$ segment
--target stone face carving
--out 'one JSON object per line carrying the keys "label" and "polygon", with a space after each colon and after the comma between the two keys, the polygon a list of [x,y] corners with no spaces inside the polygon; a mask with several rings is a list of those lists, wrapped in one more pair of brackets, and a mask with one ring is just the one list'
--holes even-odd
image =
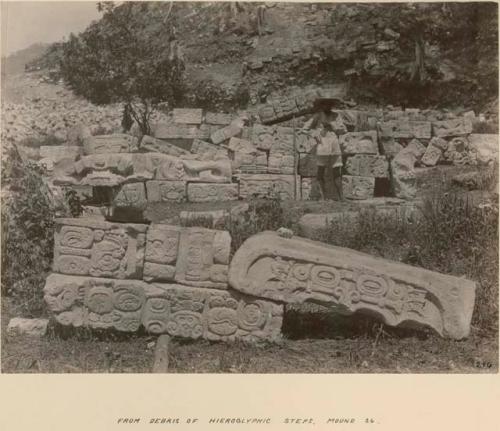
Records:
{"label": "stone face carving", "polygon": [[157,152],[169,155],[176,157],[187,157],[191,155],[188,151],[181,148],[166,141],[154,138],[150,136],[145,135],[142,139],[140,145],[140,150],[147,152]]}
{"label": "stone face carving", "polygon": [[238,200],[238,184],[235,183],[227,184],[192,183],[189,183],[187,189],[188,202],[208,202],[227,201]]}
{"label": "stone face carving", "polygon": [[193,142],[191,149],[191,153],[195,155],[201,160],[211,160],[228,159],[228,153],[226,148],[209,143],[201,140],[195,139]]}
{"label": "stone face carving", "polygon": [[102,135],[87,137],[83,143],[84,152],[86,155],[95,154],[129,153],[132,152],[137,151],[138,140],[135,136],[124,134],[112,134],[110,135]]}
{"label": "stone face carving", "polygon": [[388,162],[385,156],[365,155],[355,155],[347,159],[345,166],[346,173],[350,175],[383,178],[388,178]]}
{"label": "stone face carving", "polygon": [[202,123],[202,109],[193,109],[177,108],[173,108],[173,118],[175,123],[186,124],[193,124],[198,125]]}
{"label": "stone face carving", "polygon": [[394,326],[407,324],[430,327],[443,337],[458,339],[468,337],[475,296],[475,283],[465,279],[446,275],[375,257],[355,251],[298,238],[285,239],[272,232],[265,232],[249,238],[237,251],[230,265],[229,280],[231,287],[246,294],[288,303],[318,302],[329,305],[343,313],[364,312],[378,315],[386,324]]}
{"label": "stone face carving", "polygon": [[472,133],[472,123],[469,118],[459,118],[443,121],[437,121],[432,123],[433,135],[439,137],[451,137],[467,135]]}
{"label": "stone face carving", "polygon": [[378,154],[377,133],[376,131],[368,131],[364,132],[351,132],[340,136],[340,143],[343,155],[366,154]]}
{"label": "stone face carving", "polygon": [[426,121],[413,121],[402,119],[389,121],[379,123],[379,132],[382,137],[391,137],[397,139],[409,139],[413,138],[420,139],[431,139],[431,123]]}
{"label": "stone face carving", "polygon": [[231,182],[231,164],[229,160],[206,161],[186,160],[165,154],[155,153],[137,154],[105,154],[85,156],[76,162],[68,165],[58,167],[54,181],[55,185],[81,185],[104,186],[116,186],[126,182],[143,181],[152,179],[176,181]]}
{"label": "stone face carving", "polygon": [[245,199],[253,197],[263,198],[275,195],[279,196],[282,200],[289,199],[294,199],[295,195],[295,180],[293,175],[283,175],[265,174],[255,175],[239,174],[240,185],[239,194],[241,198]]}
{"label": "stone face carving", "polygon": [[153,181],[146,181],[147,199],[150,202],[181,202],[186,200],[187,196],[186,188],[187,188],[186,182],[182,181],[159,181],[151,180]]}
{"label": "stone face carving", "polygon": [[46,303],[58,322],[66,326],[97,328],[113,328],[120,331],[133,332],[143,326],[149,334],[165,334],[186,338],[231,341],[238,339],[253,341],[266,339],[275,340],[280,339],[283,311],[283,306],[263,299],[252,298],[240,293],[219,290],[195,288],[174,284],[157,284],[150,285],[141,281],[130,280],[124,281],[85,277],[64,276],[52,273],[47,279],[44,291]]}
{"label": "stone face carving", "polygon": [[113,200],[113,206],[117,208],[129,208],[141,210],[145,209],[147,205],[146,191],[144,183],[130,183],[122,185],[120,190]]}
{"label": "stone face carving", "polygon": [[375,177],[356,176],[344,175],[342,177],[342,188],[344,197],[348,199],[358,200],[359,199],[368,199],[374,197]]}
{"label": "stone face carving", "polygon": [[54,251],[54,261],[53,270],[62,274],[77,275],[88,275],[96,277],[107,277],[121,279],[138,279],[142,278],[144,250],[146,235],[147,225],[110,223],[96,219],[56,219],[56,227]]}

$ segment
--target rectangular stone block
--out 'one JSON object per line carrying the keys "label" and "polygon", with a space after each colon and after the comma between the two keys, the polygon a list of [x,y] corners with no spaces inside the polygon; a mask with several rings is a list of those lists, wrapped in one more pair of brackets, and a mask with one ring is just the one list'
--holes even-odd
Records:
{"label": "rectangular stone block", "polygon": [[374,196],[375,178],[371,177],[342,175],[342,182],[343,196],[348,199],[356,200],[373,198]]}
{"label": "rectangular stone block", "polygon": [[135,332],[142,326],[150,335],[168,334],[176,337],[196,339],[202,338],[217,341],[232,341],[240,339],[248,341],[269,340],[276,340],[280,338],[283,313],[283,306],[264,299],[250,297],[237,292],[213,289],[190,287],[178,284],[147,283],[142,281],[130,280],[122,281],[98,278],[67,276],[52,274],[47,278],[44,290],[44,298],[50,311],[54,314],[55,319],[62,325],[95,329],[113,328],[119,331]]}
{"label": "rectangular stone block", "polygon": [[378,154],[377,133],[376,131],[367,131],[365,132],[350,132],[340,136],[340,144],[343,155],[366,154]]}
{"label": "rectangular stone block", "polygon": [[399,120],[393,120],[379,123],[379,131],[380,137],[391,137],[397,139],[410,139],[414,138],[419,139],[431,139],[431,123],[427,121],[413,121],[401,119]]}
{"label": "rectangular stone block", "polygon": [[392,158],[396,156],[403,148],[403,147],[395,138],[391,137],[380,137],[379,140],[382,154],[389,158]]}
{"label": "rectangular stone block", "polygon": [[216,125],[220,125],[225,126],[230,124],[232,120],[232,114],[206,112],[205,117],[205,121],[207,124]]}
{"label": "rectangular stone block", "polygon": [[462,339],[469,335],[475,296],[475,283],[466,279],[447,275],[376,257],[356,251],[296,237],[286,239],[273,232],[264,232],[247,239],[234,255],[230,266],[229,281],[232,288],[245,294],[291,304],[310,302],[318,302],[329,305],[333,310],[349,314],[357,312],[378,316],[384,323],[392,326],[407,325],[417,328],[431,328],[443,337]]}
{"label": "rectangular stone block", "polygon": [[216,131],[211,134],[210,138],[213,144],[220,144],[229,139],[233,137],[236,137],[240,135],[242,131],[242,127],[237,124],[230,124],[230,125]]}
{"label": "rectangular stone block", "polygon": [[141,279],[143,274],[143,264],[147,225],[135,224],[121,224],[102,221],[98,219],[80,219],[62,218],[56,220],[56,228],[54,244],[54,258],[53,271],[61,274],[78,275],[88,275],[96,277],[105,277],[121,279]]}
{"label": "rectangular stone block", "polygon": [[147,198],[148,202],[184,202],[187,198],[187,185],[185,181],[162,181],[152,180],[146,182]]}
{"label": "rectangular stone block", "polygon": [[152,224],[147,232],[145,253],[144,274],[144,280],[149,281],[173,281],[175,277],[177,257],[178,257],[179,243],[181,228],[177,226],[164,225],[160,224]]}
{"label": "rectangular stone block", "polygon": [[191,149],[191,153],[197,155],[200,160],[217,160],[223,158],[228,158],[228,152],[226,148],[209,143],[201,140],[195,139],[193,142]]}
{"label": "rectangular stone block", "polygon": [[91,155],[89,154],[120,153],[128,153],[137,151],[138,140],[135,136],[124,134],[113,134],[109,135],[104,135],[92,136],[85,139],[83,144],[84,154]]}
{"label": "rectangular stone block", "polygon": [[260,167],[267,168],[267,154],[264,152],[257,149],[250,141],[233,137],[230,139],[228,149],[233,152],[232,157],[233,162],[231,167],[235,170],[242,168],[247,168],[254,169]]}
{"label": "rectangular stone block", "polygon": [[[294,133],[293,128],[289,127],[281,127],[279,126],[275,128],[275,137],[274,141],[270,150],[276,153],[280,153],[289,155],[293,155],[294,151]],[[297,144],[297,140],[295,140],[295,144]]]}
{"label": "rectangular stone block", "polygon": [[240,185],[239,194],[242,199],[278,197],[283,200],[290,199],[295,199],[295,180],[294,175],[264,174],[257,175],[239,174]]}
{"label": "rectangular stone block", "polygon": [[207,133],[202,129],[195,126],[189,125],[183,125],[179,124],[175,125],[162,123],[158,123],[154,128],[154,137],[160,139],[165,139],[169,140],[176,139],[185,139],[189,140],[196,139],[207,139]]}
{"label": "rectangular stone block", "polygon": [[367,155],[355,155],[347,158],[345,165],[345,171],[348,175],[381,178],[388,178],[389,174],[388,166],[388,162],[385,156]]}
{"label": "rectangular stone block", "polygon": [[437,121],[432,123],[433,135],[439,137],[454,137],[466,135],[472,133],[472,121],[468,118],[459,118],[443,121]]}
{"label": "rectangular stone block", "polygon": [[250,139],[255,147],[260,150],[265,151],[269,151],[274,143],[275,137],[275,128],[270,126],[266,126],[258,124],[255,124],[251,130],[251,137]]}
{"label": "rectangular stone block", "polygon": [[425,165],[426,166],[435,166],[441,158],[442,154],[443,153],[441,149],[435,146],[431,143],[429,143],[426,149],[424,154],[421,159],[421,163]]}
{"label": "rectangular stone block", "polygon": [[189,183],[187,189],[188,202],[208,202],[231,201],[238,199],[238,184],[219,184],[197,183]]}
{"label": "rectangular stone block", "polygon": [[264,105],[259,108],[258,113],[261,123],[265,124],[269,124],[275,121],[277,117],[276,113],[275,113],[273,105],[269,104],[265,104],[267,105]]}
{"label": "rectangular stone block", "polygon": [[191,124],[198,125],[202,123],[202,109],[177,108],[173,108],[173,118],[175,123],[180,124]]}
{"label": "rectangular stone block", "polygon": [[295,160],[293,155],[288,155],[277,153],[270,153],[268,160],[268,173],[285,174],[294,174]]}
{"label": "rectangular stone block", "polygon": [[113,207],[118,208],[123,208],[139,210],[144,210],[147,205],[146,190],[145,185],[142,181],[137,183],[132,183],[124,184],[121,186],[119,191],[113,200]]}
{"label": "rectangular stone block", "polygon": [[144,135],[140,143],[140,150],[146,152],[156,152],[165,154],[177,157],[181,157],[190,155],[190,152],[186,150],[167,141],[154,138],[150,136]]}

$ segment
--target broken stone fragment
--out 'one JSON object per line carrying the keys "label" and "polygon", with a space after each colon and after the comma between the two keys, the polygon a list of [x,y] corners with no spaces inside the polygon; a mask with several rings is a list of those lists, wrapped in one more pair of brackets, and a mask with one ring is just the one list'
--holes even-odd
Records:
{"label": "broken stone fragment", "polygon": [[358,132],[350,132],[340,136],[340,144],[342,151],[342,155],[369,154],[378,154],[377,132],[373,130],[374,131]]}
{"label": "broken stone fragment", "polygon": [[356,200],[373,198],[374,195],[375,179],[374,177],[358,176],[342,175],[342,186],[343,196],[347,199],[351,199]]}
{"label": "broken stone fragment", "polygon": [[20,318],[16,317],[11,319],[7,327],[7,334],[12,335],[23,335],[37,337],[41,337],[45,335],[47,331],[48,323],[48,319],[32,319]]}
{"label": "broken stone fragment", "polygon": [[381,178],[388,178],[388,162],[385,156],[369,155],[355,155],[347,158],[345,165],[345,170],[348,175]]}
{"label": "broken stone fragment", "polygon": [[470,118],[458,118],[442,121],[437,121],[432,123],[433,135],[439,137],[454,137],[467,135],[472,133],[472,123]]}
{"label": "broken stone fragment", "polygon": [[236,252],[230,264],[229,281],[232,288],[248,295],[291,304],[303,303],[309,301],[322,303],[341,313],[359,312],[377,316],[385,323],[392,326],[409,325],[419,328],[429,327],[443,337],[458,339],[466,338],[469,334],[475,296],[475,283],[466,279],[447,275],[372,256],[356,251],[299,238],[286,239],[273,232],[264,232],[248,238]]}

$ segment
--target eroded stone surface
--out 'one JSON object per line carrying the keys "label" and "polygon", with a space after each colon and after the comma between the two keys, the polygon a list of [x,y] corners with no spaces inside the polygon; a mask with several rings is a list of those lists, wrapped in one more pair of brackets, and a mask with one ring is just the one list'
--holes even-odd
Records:
{"label": "eroded stone surface", "polygon": [[463,136],[472,133],[472,123],[469,118],[459,118],[443,121],[437,121],[432,123],[433,135],[439,137],[450,137]]}
{"label": "eroded stone surface", "polygon": [[206,112],[205,117],[205,121],[207,124],[216,125],[221,125],[223,126],[231,124],[232,118],[231,114]]}
{"label": "eroded stone surface", "polygon": [[96,277],[107,277],[121,279],[142,279],[143,264],[147,225],[135,224],[124,224],[112,223],[90,218],[86,219],[82,218],[73,219],[69,218],[56,219],[56,229],[54,243],[54,260],[53,271],[61,274],[78,275],[88,275]]}
{"label": "eroded stone surface", "polygon": [[159,139],[146,135],[142,139],[140,145],[140,150],[147,152],[157,152],[177,157],[185,157],[191,155],[188,151],[173,144],[167,141]]}
{"label": "eroded stone surface", "polygon": [[232,341],[239,339],[254,341],[266,339],[275,340],[280,338],[283,312],[283,306],[260,298],[253,298],[238,292],[196,288],[177,284],[150,284],[140,281],[122,281],[96,278],[65,276],[53,274],[47,278],[44,290],[46,303],[59,323],[69,326],[99,329],[113,328],[120,331],[131,332],[137,331],[142,325],[149,334],[166,334],[184,338]]}
{"label": "eroded stone surface", "polygon": [[132,152],[137,151],[138,140],[135,136],[124,134],[112,134],[110,135],[102,135],[87,137],[83,142],[84,153],[88,155],[93,154],[129,153]]}
{"label": "eroded stone surface", "polygon": [[211,160],[228,159],[228,153],[226,148],[209,143],[201,140],[195,139],[193,142],[191,149],[191,153],[197,155],[200,160]]}
{"label": "eroded stone surface", "polygon": [[232,166],[234,170],[253,169],[261,168],[261,170],[266,170],[267,166],[267,156],[265,152],[257,149],[251,141],[232,137],[229,142],[228,148],[233,152],[233,159]]}
{"label": "eroded stone surface", "polygon": [[288,155],[280,153],[271,152],[267,161],[269,173],[284,174],[293,174],[295,170],[295,159],[293,155]]}
{"label": "eroded stone surface", "polygon": [[361,176],[380,178],[388,178],[388,162],[385,156],[365,155],[355,155],[347,159],[345,166],[345,170],[348,175]]}
{"label": "eroded stone surface", "polygon": [[442,150],[439,148],[430,143],[429,143],[424,154],[421,159],[422,164],[426,166],[435,166],[439,161],[442,155]]}
{"label": "eroded stone surface", "polygon": [[282,199],[294,199],[295,195],[295,182],[294,175],[263,174],[257,175],[240,174],[239,177],[240,183],[239,194],[242,199],[253,198],[251,197],[265,198],[267,197],[278,196]]}
{"label": "eroded stone surface", "polygon": [[154,180],[146,182],[147,198],[149,202],[181,202],[187,200],[187,184],[183,181],[155,181]]}
{"label": "eroded stone surface", "polygon": [[173,108],[173,118],[175,123],[184,124],[193,124],[198,125],[202,123],[202,109],[177,108]]}
{"label": "eroded stone surface", "polygon": [[229,125],[212,133],[210,137],[211,141],[215,144],[220,144],[229,139],[240,135],[242,131],[242,127],[234,122]]}
{"label": "eroded stone surface", "polygon": [[192,183],[189,183],[187,189],[188,202],[208,202],[227,201],[238,200],[238,184],[235,183],[227,184]]}
{"label": "eroded stone surface", "polygon": [[371,256],[360,252],[299,238],[285,239],[273,232],[265,232],[249,238],[235,253],[230,266],[229,280],[231,287],[246,294],[287,303],[320,302],[331,306],[341,312],[350,313],[357,311],[378,315],[386,324],[393,326],[408,324],[432,328],[441,336],[459,339],[468,337],[475,298],[475,283],[466,279],[454,277]]}
{"label": "eroded stone surface", "polygon": [[146,189],[145,184],[141,182],[136,183],[131,183],[122,185],[118,193],[115,197],[113,201],[113,206],[117,208],[128,208],[140,210],[144,210],[147,206]]}
{"label": "eroded stone surface", "polygon": [[37,337],[45,336],[47,329],[48,323],[48,319],[35,319],[17,318],[17,317],[11,319],[8,324],[7,329],[7,334],[12,335],[25,335]]}
{"label": "eroded stone surface", "polygon": [[342,175],[342,186],[343,196],[348,199],[352,199],[356,200],[361,199],[368,199],[374,197],[375,177],[358,176]]}
{"label": "eroded stone surface", "polygon": [[364,132],[351,132],[340,136],[340,143],[343,155],[366,154],[378,154],[377,133],[376,131],[368,131]]}
{"label": "eroded stone surface", "polygon": [[431,123],[426,121],[411,121],[407,119],[400,119],[398,120],[388,121],[379,123],[379,132],[381,137],[391,137],[397,139],[410,139],[414,138],[421,139],[431,139]]}

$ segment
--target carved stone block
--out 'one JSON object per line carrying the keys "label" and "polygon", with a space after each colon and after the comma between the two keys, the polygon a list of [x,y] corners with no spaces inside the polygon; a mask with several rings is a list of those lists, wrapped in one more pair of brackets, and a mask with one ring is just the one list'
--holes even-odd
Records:
{"label": "carved stone block", "polygon": [[377,133],[376,131],[368,131],[364,132],[351,132],[340,136],[340,144],[343,155],[366,154],[378,154]]}
{"label": "carved stone block", "polygon": [[375,179],[374,177],[357,176],[343,175],[342,178],[342,188],[344,197],[348,199],[352,199],[356,200],[361,199],[366,199],[373,198],[374,195]]}
{"label": "carved stone block", "polygon": [[379,133],[381,138],[391,137],[395,139],[410,139],[414,138],[419,139],[431,139],[431,123],[426,121],[411,121],[407,119],[400,119],[398,120],[393,120],[379,123]]}
{"label": "carved stone block", "polygon": [[439,137],[450,137],[463,136],[472,133],[472,123],[469,118],[459,118],[443,121],[437,121],[432,123],[433,135]]}
{"label": "carved stone block", "polygon": [[207,202],[230,201],[238,199],[238,184],[219,184],[197,183],[189,183],[187,189],[188,202]]}
{"label": "carved stone block", "polygon": [[173,144],[167,141],[154,138],[150,136],[145,135],[142,139],[140,145],[140,150],[147,152],[157,152],[177,157],[185,157],[191,155],[188,151]]}
{"label": "carved stone block", "polygon": [[275,138],[274,134],[275,132],[275,128],[270,126],[265,126],[258,124],[253,126],[251,133],[251,140],[257,149],[264,151],[269,151],[274,143]]}
{"label": "carved stone block", "polygon": [[88,275],[96,277],[107,277],[121,279],[138,279],[142,278],[144,252],[147,225],[133,224],[117,224],[94,219],[74,219],[65,218],[56,220],[56,226],[54,250],[54,271],[64,274],[77,275]]}
{"label": "carved stone block", "polygon": [[255,169],[260,167],[265,169],[267,166],[267,157],[266,153],[257,149],[250,141],[233,137],[230,139],[228,148],[233,152],[232,156],[233,160],[232,167],[236,170],[240,170],[246,168],[251,168]]}
{"label": "carved stone block", "polygon": [[160,139],[172,140],[179,139],[191,140],[194,139],[207,139],[210,135],[210,129],[188,125],[176,124],[178,125],[167,124],[161,123],[154,126],[154,137]]}
{"label": "carved stone block", "polygon": [[236,137],[240,135],[242,131],[242,127],[238,124],[232,123],[230,125],[216,131],[212,133],[210,137],[211,141],[215,144],[220,144],[229,139],[233,137]]}
{"label": "carved stone block", "polygon": [[187,196],[186,188],[187,188],[186,182],[182,181],[157,181],[154,180],[146,182],[147,196],[148,202],[181,202],[186,200]]}
{"label": "carved stone block", "polygon": [[83,146],[85,155],[96,154],[126,153],[137,151],[138,140],[135,136],[124,134],[113,134],[109,135],[102,135],[87,137],[84,141]]}
{"label": "carved stone block", "polygon": [[471,134],[469,137],[470,148],[476,151],[477,155],[477,159],[479,163],[483,164],[487,164],[494,161],[498,161],[499,145],[499,139],[498,134]]}
{"label": "carved stone block", "polygon": [[175,123],[180,124],[191,124],[198,125],[202,123],[202,109],[175,108],[173,110],[173,118]]}
{"label": "carved stone block", "polygon": [[345,170],[348,175],[382,178],[388,178],[389,174],[388,167],[388,162],[385,156],[367,155],[355,155],[346,159]]}
{"label": "carved stone block", "polygon": [[231,114],[206,112],[205,117],[205,121],[207,124],[216,125],[220,125],[224,126],[228,125],[232,122],[232,118]]}
{"label": "carved stone block", "polygon": [[181,228],[176,226],[157,224],[152,224],[147,233],[145,253],[144,276],[144,280],[149,281],[173,281],[175,276],[178,253]]}
{"label": "carved stone block", "polygon": [[435,166],[439,161],[442,156],[442,150],[431,143],[430,142],[426,149],[424,154],[421,159],[421,163],[426,166]]}
{"label": "carved stone block", "polygon": [[53,164],[58,162],[64,159],[70,159],[75,160],[77,156],[81,154],[81,147],[77,146],[55,145],[48,146],[40,146],[40,157],[43,159],[49,159]]}
{"label": "carved stone block", "polygon": [[228,159],[228,153],[226,148],[209,143],[201,140],[195,139],[193,142],[191,149],[191,153],[196,155],[200,160],[211,160]]}
{"label": "carved stone block", "polygon": [[287,303],[320,302],[344,313],[363,312],[377,315],[388,325],[395,326],[406,324],[423,327],[430,327],[443,337],[458,339],[468,337],[475,298],[475,283],[466,279],[451,276],[371,256],[360,252],[299,238],[285,239],[273,232],[265,232],[251,237],[237,250],[230,265],[229,280],[231,287],[246,294]]}
{"label": "carved stone block", "polygon": [[293,175],[263,174],[257,175],[239,174],[240,186],[239,193],[241,198],[248,199],[253,197],[262,198],[277,196],[283,200],[295,198],[295,180]]}
{"label": "carved stone block", "polygon": [[147,206],[147,202],[145,184],[141,182],[133,183],[123,184],[120,189],[120,190],[113,200],[113,206],[117,208],[127,208],[140,210],[144,210]]}
{"label": "carved stone block", "polygon": [[293,174],[295,170],[295,160],[293,155],[288,155],[280,153],[275,153],[273,152],[269,154],[268,163],[268,173],[279,174]]}

